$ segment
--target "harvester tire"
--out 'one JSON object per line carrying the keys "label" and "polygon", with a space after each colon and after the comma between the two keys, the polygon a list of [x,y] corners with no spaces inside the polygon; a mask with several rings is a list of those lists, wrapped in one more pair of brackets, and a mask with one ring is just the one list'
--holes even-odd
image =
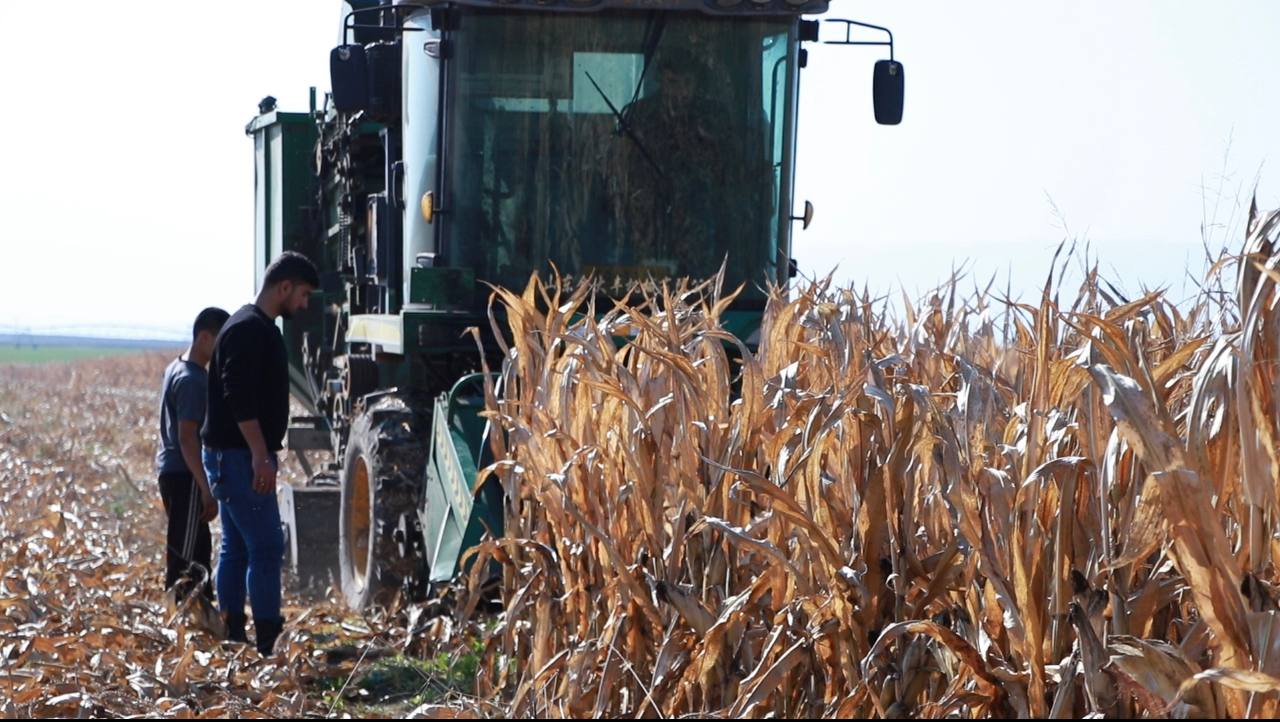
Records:
{"label": "harvester tire", "polygon": [[414,414],[400,401],[393,397],[381,400],[356,418],[351,428],[343,462],[339,524],[339,564],[343,596],[350,609],[360,610],[373,606],[386,606],[418,568],[421,545],[417,539],[406,538],[405,529],[416,530],[414,523],[426,456],[425,449],[414,423]]}

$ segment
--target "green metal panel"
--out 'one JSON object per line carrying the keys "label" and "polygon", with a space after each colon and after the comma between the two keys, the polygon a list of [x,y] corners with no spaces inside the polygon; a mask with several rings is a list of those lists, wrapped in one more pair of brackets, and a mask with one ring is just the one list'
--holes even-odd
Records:
{"label": "green metal panel", "polygon": [[413,267],[410,274],[410,293],[409,302],[413,304],[422,304],[437,307],[467,308],[471,306],[475,285],[475,275],[473,270],[468,268],[433,268]]}
{"label": "green metal panel", "polygon": [[[311,218],[316,184],[314,174],[315,122],[309,113],[290,113],[271,111],[253,118],[244,131],[254,139],[255,159],[255,194],[254,291],[260,290],[267,265],[284,250],[301,251],[323,268],[326,259],[319,257],[321,239],[311,232],[314,225]],[[289,358],[292,393],[314,412],[315,408],[310,385],[306,380],[302,356],[303,334],[310,332],[313,347],[323,339],[323,307],[328,298],[318,290],[311,297],[307,311],[281,323]]]}
{"label": "green metal panel", "polygon": [[406,353],[420,352],[430,354],[462,353],[474,356],[477,349],[475,341],[466,329],[472,327],[488,328],[487,316],[468,311],[455,311],[424,309],[419,308],[402,312],[403,335]]}
{"label": "green metal panel", "polygon": [[261,284],[262,276],[271,260],[284,250],[295,250],[311,256],[318,250],[318,240],[309,233],[308,216],[313,200],[315,186],[314,171],[315,124],[309,113],[290,113],[272,111],[254,118],[246,127],[246,133],[255,139],[255,291]]}
{"label": "green metal panel", "polygon": [[754,351],[759,346],[759,333],[763,319],[763,312],[754,310],[728,310],[721,315],[721,325],[728,332],[732,334]]}
{"label": "green metal panel", "polygon": [[435,403],[432,426],[431,450],[424,481],[424,503],[419,511],[432,583],[447,581],[466,571],[468,566],[461,563],[462,556],[488,533],[496,537],[502,534],[502,493],[496,479],[491,478],[476,492],[472,489],[484,455],[483,436],[485,421],[479,414],[484,408],[483,397],[473,393],[478,374],[461,379],[448,394],[442,394]]}

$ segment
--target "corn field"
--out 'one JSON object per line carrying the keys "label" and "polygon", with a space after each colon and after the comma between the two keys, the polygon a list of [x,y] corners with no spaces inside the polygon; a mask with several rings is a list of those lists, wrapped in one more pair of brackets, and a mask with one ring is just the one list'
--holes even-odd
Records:
{"label": "corn field", "polygon": [[[735,292],[709,283],[640,288],[606,308],[588,290],[533,282],[521,293],[495,289],[512,341],[486,393],[495,463],[481,473],[506,489],[506,533],[477,547],[469,587],[451,616],[435,601],[356,619],[336,606],[291,599],[282,651],[272,660],[221,640],[210,609],[162,593],[163,516],[150,474],[161,355],[34,367],[0,367],[0,714],[7,716],[330,717],[350,714],[374,659],[394,654],[452,660],[480,649],[475,690],[397,712],[399,716],[1022,717],[1275,717],[1280,711],[1279,555],[1280,405],[1280,213],[1253,213],[1243,251],[1216,264],[1196,301],[1176,304],[1158,291],[1128,299],[1091,269],[1068,305],[1048,282],[1038,304],[1022,304],[987,289],[965,293],[954,279],[921,304],[892,302],[821,282],[769,298],[759,338],[736,339],[721,324]],[[489,560],[503,570],[497,617],[478,611]]]}
{"label": "corn field", "polygon": [[894,317],[888,303],[820,282],[769,301],[756,347],[724,332],[720,322],[731,296],[712,285],[639,289],[612,308],[596,308],[589,292],[533,283],[522,293],[494,292],[509,315],[513,341],[487,395],[496,463],[489,470],[507,491],[506,537],[484,542],[475,559],[503,565],[503,614],[488,634],[481,695],[503,699],[511,716],[1046,717],[1083,716],[1274,717],[1280,710],[1280,638],[1276,559],[1280,552],[1280,369],[1279,214],[1253,212],[1243,253],[1212,271],[1220,287],[1234,289],[1181,307],[1157,293],[1122,299],[1091,270],[1070,307],[1060,307],[1051,283],[1038,304],[1009,303],[987,290],[963,296],[954,282],[919,308],[906,303]]}

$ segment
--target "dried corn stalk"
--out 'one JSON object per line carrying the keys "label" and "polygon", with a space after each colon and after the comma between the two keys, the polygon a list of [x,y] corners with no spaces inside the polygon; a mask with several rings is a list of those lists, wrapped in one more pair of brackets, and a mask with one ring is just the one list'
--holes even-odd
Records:
{"label": "dried corn stalk", "polygon": [[1275,715],[1280,664],[1273,567],[1280,412],[1277,213],[1254,217],[1239,284],[1242,328],[1213,327],[1206,303],[1180,309],[1157,294],[1123,300],[1090,271],[1072,308],[1061,309],[1048,284],[1039,305],[1010,305],[1002,324],[989,293],[960,298],[954,281],[920,307],[905,306],[901,321],[864,296],[821,283],[769,300],[757,348],[750,349],[720,325],[728,301],[713,285],[642,288],[599,315],[586,288],[568,291],[533,280],[523,294],[497,290],[513,336],[498,396],[489,399],[498,462],[490,469],[508,490],[507,539],[488,542],[479,552],[506,564],[505,612],[490,636],[484,683],[518,716],[856,716]]}

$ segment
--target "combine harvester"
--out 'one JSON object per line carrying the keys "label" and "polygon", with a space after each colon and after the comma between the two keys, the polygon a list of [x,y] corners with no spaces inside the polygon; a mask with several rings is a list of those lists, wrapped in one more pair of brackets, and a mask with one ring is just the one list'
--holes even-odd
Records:
{"label": "combine harvester", "polygon": [[[596,278],[607,294],[638,280],[712,276],[724,268],[726,287],[746,286],[724,318],[726,328],[746,340],[759,327],[768,283],[785,284],[796,272],[790,253],[793,222],[808,226],[814,209],[792,216],[798,98],[809,43],[886,46],[891,58],[874,63],[872,90],[877,122],[896,125],[902,117],[904,75],[887,29],[858,22],[805,19],[828,11],[829,0],[354,0],[342,4],[341,44],[330,53],[331,91],[307,113],[284,113],[269,96],[245,130],[255,142],[256,203],[255,262],[259,281],[268,263],[283,250],[301,251],[318,264],[323,280],[306,313],[282,323],[289,354],[292,392],[309,414],[294,419],[286,438],[310,479],[306,485],[280,488],[292,567],[302,584],[322,588],[336,581],[352,609],[386,604],[400,591],[416,595],[461,573],[461,557],[486,534],[502,534],[502,493],[495,481],[472,491],[487,451],[480,357],[472,326],[493,368],[503,361],[488,316],[488,285],[522,288],[534,272]],[[855,27],[885,33],[887,40],[853,40]],[[314,469],[306,454],[322,451],[334,460]]]}

